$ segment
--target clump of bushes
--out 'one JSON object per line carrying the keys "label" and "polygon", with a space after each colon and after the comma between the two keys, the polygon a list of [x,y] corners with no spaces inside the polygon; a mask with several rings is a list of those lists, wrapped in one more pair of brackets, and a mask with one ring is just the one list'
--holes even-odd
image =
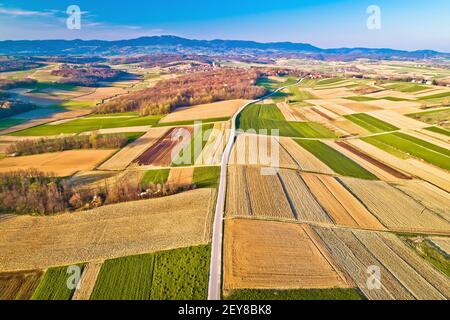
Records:
{"label": "clump of bushes", "polygon": [[57,70],[53,70],[50,74],[62,77],[62,79],[58,82],[60,83],[83,86],[98,86],[99,82],[106,81],[112,81],[116,80],[125,74],[125,73],[119,70],[111,69],[110,67],[103,65],[93,65],[83,66],[77,65],[67,64],[62,66]]}
{"label": "clump of bushes", "polygon": [[109,204],[154,198],[166,196],[196,188],[192,185],[174,188],[168,185],[142,184],[139,177],[135,176],[121,178],[114,181],[108,181],[95,187],[78,186],[69,183],[67,179],[58,178],[53,175],[31,169],[0,174],[0,213],[17,214],[29,214],[46,215],[64,212],[87,210]]}

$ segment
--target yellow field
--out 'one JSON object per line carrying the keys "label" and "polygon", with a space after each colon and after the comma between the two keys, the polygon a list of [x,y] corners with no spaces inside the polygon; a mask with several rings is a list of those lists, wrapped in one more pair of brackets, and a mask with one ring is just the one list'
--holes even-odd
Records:
{"label": "yellow field", "polygon": [[[343,269],[369,299],[379,300],[448,299],[450,295],[450,289],[447,278],[436,270],[398,239],[395,235],[369,231],[360,231],[344,229],[330,229],[319,227],[313,227],[320,237],[339,267]],[[381,287],[375,290],[368,288],[368,269],[373,266],[379,269],[381,276]]]}
{"label": "yellow field", "polygon": [[90,297],[93,290],[99,273],[102,266],[103,262],[90,262],[85,265],[80,279],[79,286],[75,291],[73,295],[72,300],[89,300]]}
{"label": "yellow field", "polygon": [[116,150],[70,150],[61,152],[41,154],[28,156],[14,157],[5,158],[0,160],[0,172],[7,172],[19,170],[25,170],[34,168],[43,172],[53,173],[58,176],[70,176],[79,171],[88,170],[92,170],[99,164],[111,156]]}
{"label": "yellow field", "polygon": [[314,241],[308,233],[313,231],[306,226],[273,222],[234,219],[225,221],[225,230],[224,273],[224,290],[249,288],[254,289],[280,289],[350,287],[345,278],[333,265],[321,249],[322,244]]}
{"label": "yellow field", "polygon": [[181,108],[171,113],[165,117],[159,122],[166,123],[182,121],[201,120],[215,118],[231,117],[238,109],[249,101],[239,99],[237,100],[232,100],[199,105],[191,107]]}
{"label": "yellow field", "polygon": [[5,271],[44,269],[49,267],[74,264],[89,261],[96,261],[181,247],[205,244],[210,241],[209,228],[215,190],[211,189],[199,189],[167,197],[105,206],[85,212],[72,213],[46,217],[20,216],[4,221],[0,224],[0,270]]}
{"label": "yellow field", "polygon": [[320,204],[326,211],[334,223],[338,225],[363,228],[367,229],[384,230],[384,226],[348,191],[334,178],[328,176],[308,174],[302,174],[301,176],[311,192]]}
{"label": "yellow field", "polygon": [[101,88],[96,88],[94,92],[80,96],[72,100],[75,101],[100,101],[111,98],[115,97],[128,93],[128,91],[122,88],[118,87],[99,87]]}
{"label": "yellow field", "polygon": [[407,232],[424,232],[450,234],[450,224],[445,220],[405,194],[386,183],[381,181],[367,181],[351,178],[340,178],[343,182],[365,205],[371,213],[375,216],[389,229]]}
{"label": "yellow field", "polygon": [[168,185],[175,189],[179,187],[188,186],[192,184],[194,172],[195,167],[188,167],[186,168],[180,167],[176,168],[171,168],[170,171],[167,182]]}

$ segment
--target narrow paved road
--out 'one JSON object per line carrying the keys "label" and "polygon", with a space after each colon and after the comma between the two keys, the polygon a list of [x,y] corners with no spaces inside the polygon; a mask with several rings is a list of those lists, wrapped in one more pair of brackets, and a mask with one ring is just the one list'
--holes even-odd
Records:
{"label": "narrow paved road", "polygon": [[208,300],[220,300],[221,298],[222,257],[223,239],[223,219],[226,195],[227,173],[227,168],[229,159],[236,137],[236,121],[239,114],[249,105],[263,100],[269,98],[276,93],[289,87],[301,83],[304,79],[302,78],[295,84],[282,87],[263,97],[243,105],[234,115],[232,119],[231,128],[229,138],[223,154],[221,162],[220,181],[218,191],[212,234],[212,238],[210,268],[208,294]]}

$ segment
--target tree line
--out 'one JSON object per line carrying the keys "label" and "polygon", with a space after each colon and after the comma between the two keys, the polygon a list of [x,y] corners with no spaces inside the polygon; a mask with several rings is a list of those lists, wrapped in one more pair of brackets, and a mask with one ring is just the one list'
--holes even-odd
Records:
{"label": "tree line", "polygon": [[49,215],[59,213],[87,210],[106,205],[123,202],[148,199],[166,196],[195,188],[194,184],[178,188],[174,188],[168,185],[142,184],[139,177],[125,177],[113,182],[106,181],[102,186],[90,188],[70,184],[68,180],[56,177],[50,173],[45,173],[31,169],[5,173],[0,173],[0,213],[7,214],[26,214]]}
{"label": "tree line", "polygon": [[125,146],[128,142],[127,136],[122,134],[117,134],[99,135],[95,132],[89,135],[70,136],[46,139],[47,138],[35,139],[30,139],[19,141],[9,147],[7,152],[16,156],[21,156],[53,152],[58,152],[67,150],[84,149],[116,149]]}
{"label": "tree line", "polygon": [[256,82],[260,75],[257,71],[251,70],[220,68],[212,71],[204,72],[198,72],[171,79],[161,81],[154,87],[135,92],[119,98],[110,101],[98,107],[98,113],[111,113],[133,111],[138,111],[143,116],[147,115],[166,114],[179,107],[189,106],[226,100],[242,98],[243,99],[254,99],[263,95],[266,93],[266,89],[256,86]]}

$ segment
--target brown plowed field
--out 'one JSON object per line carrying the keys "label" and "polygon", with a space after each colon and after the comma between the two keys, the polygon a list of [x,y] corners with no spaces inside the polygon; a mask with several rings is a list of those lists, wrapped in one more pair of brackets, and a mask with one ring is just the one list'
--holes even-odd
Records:
{"label": "brown plowed field", "polygon": [[193,131],[193,127],[186,127],[184,128],[171,128],[148,149],[134,161],[139,165],[144,166],[148,165],[162,167],[170,166],[174,159],[172,159],[172,154],[174,154],[181,150],[185,145],[185,143],[189,143],[190,139],[173,140],[173,135],[177,134],[177,130],[183,129],[188,131],[192,137]]}
{"label": "brown plowed field", "polygon": [[310,237],[302,225],[263,221],[234,219],[226,221],[225,226],[224,275],[224,290],[243,289],[286,289],[309,288],[347,288],[349,284],[339,271],[335,269],[321,250]]}
{"label": "brown plowed field", "polygon": [[39,280],[43,273],[42,271],[25,271],[23,272],[0,273],[0,300],[26,300],[30,299],[39,282]]}
{"label": "brown plowed field", "polygon": [[123,170],[128,167],[129,164],[140,155],[147,149],[151,147],[157,141],[167,132],[168,128],[160,127],[162,128],[152,128],[144,135],[139,138],[133,142],[129,144],[122,149],[110,159],[101,165],[99,169],[104,170]]}
{"label": "brown plowed field", "polygon": [[[387,173],[387,174],[396,178],[403,179],[411,179],[411,177],[389,166],[382,162],[375,159],[355,148],[351,146],[344,142],[337,141],[336,144],[355,155],[356,156],[378,168]],[[375,175],[378,172],[374,172]]]}
{"label": "brown plowed field", "polygon": [[364,206],[333,177],[309,174],[301,174],[302,177],[306,184],[320,204],[324,208],[335,224],[339,225],[365,228],[369,229],[384,230],[383,226]]}

